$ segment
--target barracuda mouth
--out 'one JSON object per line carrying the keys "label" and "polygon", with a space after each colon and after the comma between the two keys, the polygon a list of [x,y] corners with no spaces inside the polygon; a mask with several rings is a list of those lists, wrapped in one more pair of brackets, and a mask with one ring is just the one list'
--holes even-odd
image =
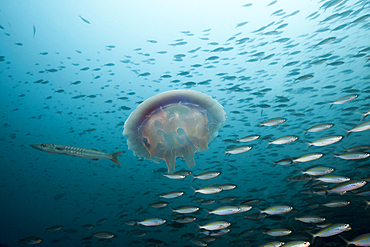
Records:
{"label": "barracuda mouth", "polygon": [[31,144],[30,146],[38,150],[42,150],[42,148],[40,144]]}

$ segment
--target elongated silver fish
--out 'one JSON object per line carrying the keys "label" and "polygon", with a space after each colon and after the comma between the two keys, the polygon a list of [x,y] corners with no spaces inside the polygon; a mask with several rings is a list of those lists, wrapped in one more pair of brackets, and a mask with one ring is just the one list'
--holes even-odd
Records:
{"label": "elongated silver fish", "polygon": [[335,143],[338,142],[343,139],[343,136],[339,135],[340,136],[330,136],[319,139],[312,142],[308,143],[309,146],[306,148],[309,148],[311,146],[316,146],[320,147],[330,145]]}
{"label": "elongated silver fish", "polygon": [[308,132],[317,132],[329,129],[333,127],[335,125],[330,123],[329,123],[325,123],[323,124],[319,124],[311,127],[305,130],[305,135]]}
{"label": "elongated silver fish", "polygon": [[370,121],[365,121],[367,122],[364,122],[358,125],[347,131],[347,136],[352,132],[359,132],[363,131],[368,130],[370,129]]}
{"label": "elongated silver fish", "polygon": [[325,218],[320,216],[312,215],[305,215],[307,216],[296,217],[295,219],[305,223],[320,223],[326,220],[325,219]]}
{"label": "elongated silver fish", "polygon": [[277,206],[272,206],[264,210],[260,210],[261,214],[266,213],[264,214],[274,215],[287,213],[293,210],[293,207],[284,205],[275,205]]}
{"label": "elongated silver fish", "polygon": [[100,232],[94,233],[92,235],[98,238],[103,239],[109,239],[115,237],[116,235],[110,232],[102,231],[104,232]]}
{"label": "elongated silver fish", "polygon": [[349,241],[345,239],[341,236],[339,234],[339,238],[340,236],[346,243],[348,247],[348,245],[363,246],[370,246],[370,233],[366,233],[356,237],[353,239]]}
{"label": "elongated silver fish", "polygon": [[317,166],[318,167],[313,167],[309,169],[305,170],[307,171],[302,171],[303,174],[307,174],[313,176],[322,175],[320,176],[325,175],[334,172],[334,168],[329,167]]}
{"label": "elongated silver fish", "polygon": [[260,126],[275,126],[283,123],[287,121],[286,120],[285,118],[273,118],[275,119],[271,119],[261,123],[260,122]]}
{"label": "elongated silver fish", "polygon": [[278,145],[290,143],[295,141],[299,139],[297,138],[299,137],[290,135],[288,136],[284,136],[276,139],[270,142],[268,142],[268,145],[266,148],[270,146],[269,145],[274,144]]}
{"label": "elongated silver fish", "polygon": [[341,104],[349,102],[357,98],[360,95],[354,94],[352,95],[348,95],[340,98],[331,102],[330,104],[330,108],[333,106],[331,105],[337,104]]}
{"label": "elongated silver fish", "polygon": [[157,218],[148,218],[150,219],[146,219],[142,221],[137,221],[136,224],[146,226],[158,226],[163,224],[167,222],[166,221],[165,219]]}
{"label": "elongated silver fish", "polygon": [[200,228],[198,229],[213,230],[217,230],[224,229],[230,226],[231,224],[231,223],[224,221],[214,221],[202,226],[197,226]]}
{"label": "elongated silver fish", "polygon": [[352,180],[347,182],[339,184],[328,190],[329,193],[334,192],[341,192],[354,190],[364,186],[367,182],[363,180]]}
{"label": "elongated silver fish", "polygon": [[276,229],[272,229],[265,232],[262,232],[265,234],[276,237],[284,236],[288,235],[292,233],[292,231],[288,229],[278,228]]}
{"label": "elongated silver fish", "polygon": [[332,201],[322,204],[321,205],[323,206],[332,208],[343,207],[349,205],[350,203],[349,201],[339,200],[334,200],[336,201]]}
{"label": "elongated silver fish", "polygon": [[351,230],[351,228],[349,224],[343,224],[339,223],[337,224],[333,224],[326,228],[320,231],[315,234],[313,234],[313,238],[312,242],[314,242],[314,239],[317,237],[328,237],[339,234],[344,231]]}
{"label": "elongated silver fish", "polygon": [[225,155],[227,154],[231,155],[229,154],[238,154],[246,152],[252,149],[252,147],[248,146],[240,146],[235,148],[234,148],[230,150],[225,151]]}
{"label": "elongated silver fish", "polygon": [[240,210],[240,208],[236,206],[222,206],[224,207],[220,207],[212,211],[211,211],[204,209],[209,213],[205,216],[207,217],[209,214],[222,215],[228,215],[238,213]]}
{"label": "elongated silver fish", "polygon": [[338,155],[335,155],[335,158],[339,158],[347,160],[355,160],[368,158],[370,155],[369,153],[361,152],[350,152],[342,154]]}
{"label": "elongated silver fish", "polygon": [[82,157],[94,160],[105,159],[109,159],[115,163],[119,165],[118,156],[123,153],[123,151],[117,152],[110,154],[101,152],[96,149],[89,149],[69,146],[53,144],[31,144],[30,146],[34,148],[45,152],[52,153],[62,154],[75,156]]}
{"label": "elongated silver fish", "polygon": [[236,140],[239,142],[248,142],[253,141],[261,137],[258,135],[250,135],[242,138]]}
{"label": "elongated silver fish", "polygon": [[318,159],[322,157],[324,155],[321,153],[311,153],[304,155],[297,158],[293,159],[293,163],[306,162]]}

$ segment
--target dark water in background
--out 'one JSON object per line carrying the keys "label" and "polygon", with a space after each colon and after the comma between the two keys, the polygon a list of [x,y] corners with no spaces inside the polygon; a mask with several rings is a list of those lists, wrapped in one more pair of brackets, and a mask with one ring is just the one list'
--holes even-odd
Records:
{"label": "dark water in background", "polygon": [[[296,210],[281,221],[270,219],[250,220],[243,216],[259,212],[254,208],[247,213],[216,217],[232,223],[229,234],[217,238],[211,245],[224,246],[238,239],[247,239],[252,247],[277,239],[263,234],[265,229],[284,228],[293,230],[291,236],[276,238],[287,243],[291,238],[312,241],[306,230],[317,232],[311,225],[296,221],[295,217],[310,214],[322,215],[328,223],[349,223],[353,230],[342,234],[347,240],[369,231],[369,210],[365,210],[364,198],[349,192],[340,197],[304,194],[299,192],[309,189],[305,182],[289,182],[287,178],[296,176],[309,167],[323,165],[335,168],[334,174],[359,179],[369,177],[369,170],[355,168],[368,164],[369,160],[353,161],[331,158],[352,146],[369,144],[369,131],[353,133],[338,143],[324,147],[312,147],[306,151],[307,144],[300,141],[283,145],[272,145],[266,150],[267,142],[285,135],[297,135],[301,140],[312,141],[329,135],[346,135],[345,131],[362,122],[360,113],[369,111],[370,69],[369,65],[370,45],[370,1],[305,1],[296,1],[140,1],[99,2],[95,1],[27,1],[3,1],[0,13],[1,134],[1,158],[0,191],[2,196],[0,243],[14,247],[19,240],[33,235],[43,239],[42,246],[144,246],[150,244],[150,237],[160,240],[171,246],[195,246],[182,235],[192,233],[200,239],[194,222],[181,229],[168,226],[171,222],[170,209],[147,208],[149,204],[159,201],[157,194],[178,190],[186,191],[183,197],[167,200],[174,209],[185,204],[213,210],[221,205],[235,205],[249,199],[262,199],[266,201],[255,206],[262,209],[275,205],[290,205]],[[174,89],[193,89],[210,95],[222,105],[227,114],[227,120],[207,152],[195,154],[196,167],[191,171],[196,174],[208,171],[222,171],[221,177],[191,183],[191,178],[172,180],[152,171],[167,167],[163,161],[159,164],[136,158],[127,147],[126,138],[122,136],[124,122],[140,102],[158,93]],[[107,153],[125,151],[119,158],[121,167],[108,160],[91,161],[83,158],[45,153],[28,147],[35,143],[51,143],[96,149]],[[236,189],[213,195],[196,194],[196,198],[214,199],[235,196],[238,201],[201,206],[192,200],[192,186],[197,188],[225,183],[237,184]],[[231,141],[250,134],[259,134],[261,138],[251,143],[253,150],[243,154],[224,156],[225,151],[239,144]],[[319,152],[325,155],[319,160],[287,166],[273,166],[273,162],[288,157],[297,157],[310,152]],[[143,220],[154,216],[166,219],[168,223],[156,227],[132,226],[122,223],[127,220]],[[308,207],[312,203],[323,203],[338,199],[350,201],[350,205],[342,208]],[[326,239],[316,238],[314,246],[345,246],[341,239],[336,236]],[[325,122],[336,124],[331,130],[304,135],[304,129]],[[109,231],[119,236],[106,242],[98,242],[98,238],[81,240],[99,231]],[[258,128],[259,123],[275,117],[283,117],[288,120],[280,126]],[[359,94],[356,100],[330,108],[330,102],[349,94]],[[238,238],[238,234],[247,229],[256,230],[252,235]],[[187,169],[185,161],[177,159],[176,170]],[[64,225],[60,231],[52,232],[44,230],[55,225]],[[192,215],[201,220],[207,215],[203,209]],[[88,231],[80,227],[92,223],[94,228]],[[137,230],[148,233],[143,237],[134,236]],[[314,77],[306,80],[298,79],[306,74]],[[319,43],[331,37],[336,39],[325,44]],[[319,59],[328,59],[321,64],[314,64]],[[361,189],[368,190],[369,184]]]}

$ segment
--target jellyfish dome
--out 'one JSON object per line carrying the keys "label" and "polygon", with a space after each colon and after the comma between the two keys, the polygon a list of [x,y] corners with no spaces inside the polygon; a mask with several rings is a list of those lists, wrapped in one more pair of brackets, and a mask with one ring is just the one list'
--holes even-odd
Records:
{"label": "jellyfish dome", "polygon": [[127,141],[128,147],[135,155],[158,163],[160,160],[164,160],[167,165],[169,174],[175,172],[175,162],[177,157],[183,157],[189,168],[195,166],[194,155],[195,151],[204,151],[208,150],[208,145],[218,134],[218,132],[225,120],[226,114],[221,105],[210,96],[200,92],[192,90],[173,90],[158,94],[142,102],[130,115],[124,125],[123,135],[128,137]]}

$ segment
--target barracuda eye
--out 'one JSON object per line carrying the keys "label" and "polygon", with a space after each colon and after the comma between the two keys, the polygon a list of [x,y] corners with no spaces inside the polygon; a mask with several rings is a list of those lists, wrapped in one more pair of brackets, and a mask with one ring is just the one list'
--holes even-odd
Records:
{"label": "barracuda eye", "polygon": [[46,147],[46,144],[41,144],[42,147]]}

